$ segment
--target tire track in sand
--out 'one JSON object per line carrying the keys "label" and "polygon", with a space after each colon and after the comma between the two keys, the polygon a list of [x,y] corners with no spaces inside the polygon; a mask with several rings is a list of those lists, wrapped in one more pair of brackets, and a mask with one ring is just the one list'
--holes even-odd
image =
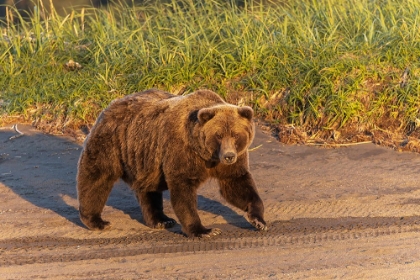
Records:
{"label": "tire track in sand", "polygon": [[393,194],[384,196],[351,197],[343,199],[333,199],[309,201],[287,201],[266,203],[265,209],[268,221],[278,219],[287,220],[297,218],[307,218],[311,217],[324,218],[351,217],[400,217],[417,215],[420,211],[420,202],[419,191],[408,195]]}
{"label": "tire track in sand", "polygon": [[39,263],[66,262],[72,262],[78,260],[105,259],[110,258],[135,256],[145,254],[176,253],[181,252],[196,252],[226,250],[235,250],[248,248],[308,244],[367,238],[373,238],[413,232],[420,232],[420,219],[416,217],[397,217],[341,218],[305,218],[286,221],[275,221],[270,224],[270,230],[266,232],[256,232],[244,223],[216,225],[223,230],[222,235],[208,239],[188,239],[179,234],[179,229],[172,231],[155,231],[128,237],[116,238],[79,239],[46,237],[11,239],[0,241],[0,266],[7,266]]}

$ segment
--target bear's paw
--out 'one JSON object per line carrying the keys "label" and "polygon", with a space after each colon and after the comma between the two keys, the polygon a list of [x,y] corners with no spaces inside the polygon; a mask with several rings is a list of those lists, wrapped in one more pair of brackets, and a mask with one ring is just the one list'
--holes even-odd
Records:
{"label": "bear's paw", "polygon": [[261,231],[267,231],[268,229],[268,227],[265,222],[261,219],[254,217],[256,218],[251,218],[249,219],[251,224],[258,230]]}
{"label": "bear's paw", "polygon": [[110,222],[102,220],[101,218],[97,216],[87,217],[81,215],[81,219],[82,221],[86,226],[88,228],[91,230],[105,230],[111,227],[111,226]]}

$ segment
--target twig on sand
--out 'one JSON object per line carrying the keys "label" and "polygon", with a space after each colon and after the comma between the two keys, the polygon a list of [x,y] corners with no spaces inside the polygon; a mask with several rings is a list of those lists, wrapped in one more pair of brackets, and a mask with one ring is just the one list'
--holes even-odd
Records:
{"label": "twig on sand", "polygon": [[13,128],[15,132],[19,134],[10,137],[9,140],[13,140],[17,138],[21,137],[25,134],[24,133],[18,130],[17,124],[15,124],[12,126],[12,130]]}
{"label": "twig on sand", "polygon": [[260,148],[261,146],[262,148],[262,144],[260,144],[260,145],[253,148],[247,150],[250,152],[254,151]]}
{"label": "twig on sand", "polygon": [[349,143],[341,144],[337,144],[319,143],[306,143],[306,145],[313,146],[322,146],[339,147],[353,146],[357,145],[368,144],[372,143],[372,141],[364,141],[362,142]]}

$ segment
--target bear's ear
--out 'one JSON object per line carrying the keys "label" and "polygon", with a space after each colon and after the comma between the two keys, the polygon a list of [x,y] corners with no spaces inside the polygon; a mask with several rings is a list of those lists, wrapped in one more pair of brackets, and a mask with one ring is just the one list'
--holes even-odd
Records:
{"label": "bear's ear", "polygon": [[198,111],[198,119],[201,125],[205,123],[211,119],[215,116],[215,110],[211,108],[203,108]]}
{"label": "bear's ear", "polygon": [[239,107],[238,110],[239,115],[251,121],[253,117],[253,112],[252,108],[247,106],[242,106],[244,107]]}

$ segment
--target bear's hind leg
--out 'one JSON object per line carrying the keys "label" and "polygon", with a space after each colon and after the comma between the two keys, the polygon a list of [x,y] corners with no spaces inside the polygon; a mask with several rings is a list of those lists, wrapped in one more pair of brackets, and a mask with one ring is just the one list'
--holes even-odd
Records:
{"label": "bear's hind leg", "polygon": [[264,219],[264,205],[257,192],[254,181],[250,173],[249,172],[238,178],[235,178],[219,180],[220,190],[221,195],[231,204],[246,212],[247,212],[249,221],[256,229],[261,230],[267,230],[268,228]]}
{"label": "bear's hind leg", "polygon": [[173,227],[176,223],[175,219],[170,218],[164,214],[163,209],[163,201],[162,192],[156,191],[149,192],[137,190],[136,195],[141,207],[142,211],[143,218],[146,225],[152,228],[161,229],[169,228]]}

